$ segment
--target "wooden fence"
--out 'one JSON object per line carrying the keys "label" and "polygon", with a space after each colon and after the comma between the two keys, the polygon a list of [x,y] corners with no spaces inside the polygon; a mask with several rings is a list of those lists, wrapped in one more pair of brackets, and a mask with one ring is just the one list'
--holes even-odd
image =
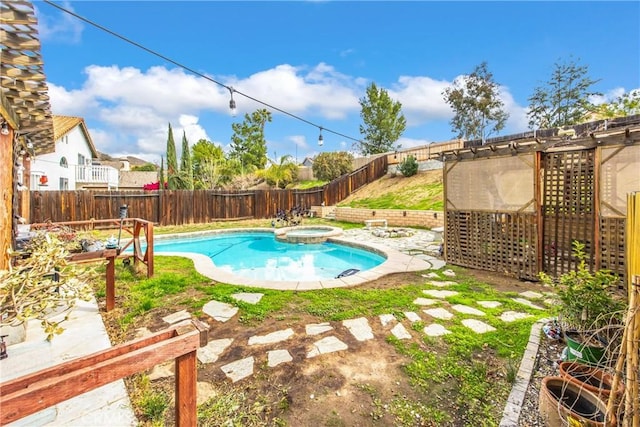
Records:
{"label": "wooden fence", "polygon": [[54,222],[96,220],[118,217],[119,207],[127,204],[130,217],[144,218],[158,225],[177,225],[215,221],[254,218],[273,218],[279,210],[289,210],[294,207],[308,208],[312,206],[333,205],[344,199],[357,189],[385,175],[387,168],[387,158],[383,156],[373,160],[368,164],[321,187],[305,190],[287,189],[232,191],[197,190],[145,191],[111,191],[107,192],[77,191],[31,191],[29,222]]}

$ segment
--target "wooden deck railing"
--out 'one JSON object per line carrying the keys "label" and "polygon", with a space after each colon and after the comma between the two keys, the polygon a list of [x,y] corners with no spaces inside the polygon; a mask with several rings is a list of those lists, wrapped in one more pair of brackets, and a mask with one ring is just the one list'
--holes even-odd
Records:
{"label": "wooden deck railing", "polygon": [[200,321],[192,320],[190,324],[178,325],[147,337],[135,340],[20,377],[0,383],[0,424],[5,425],[74,397],[133,374],[141,372],[172,359],[175,359],[175,426],[197,426],[196,382],[197,378],[196,353],[198,348],[206,345],[208,341],[208,327]]}
{"label": "wooden deck railing", "polygon": [[[122,246],[117,249],[108,249],[99,251],[74,254],[69,257],[69,262],[78,263],[96,262],[103,260],[107,260],[106,273],[106,310],[109,311],[115,308],[115,258],[132,258],[135,267],[138,263],[145,264],[148,278],[152,277],[154,273],[153,222],[137,218],[126,218],[124,219],[115,219],[76,221],[31,224],[31,230],[45,229],[60,226],[66,226],[76,229],[89,229],[104,228],[110,226],[117,229],[122,225],[122,230],[130,236]],[[144,238],[146,246],[143,252],[141,238]],[[131,247],[132,253],[124,252]]]}

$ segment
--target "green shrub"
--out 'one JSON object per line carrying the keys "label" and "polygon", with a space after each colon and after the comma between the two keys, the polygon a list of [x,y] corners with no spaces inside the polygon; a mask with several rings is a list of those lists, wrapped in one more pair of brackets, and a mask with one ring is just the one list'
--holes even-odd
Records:
{"label": "green shrub", "polygon": [[352,171],[353,157],[350,153],[344,152],[325,152],[315,156],[312,168],[313,172],[316,179],[324,181],[331,181],[347,173]]}
{"label": "green shrub", "polygon": [[418,171],[418,163],[416,159],[412,154],[403,160],[399,165],[399,169],[403,176],[408,177],[415,175]]}

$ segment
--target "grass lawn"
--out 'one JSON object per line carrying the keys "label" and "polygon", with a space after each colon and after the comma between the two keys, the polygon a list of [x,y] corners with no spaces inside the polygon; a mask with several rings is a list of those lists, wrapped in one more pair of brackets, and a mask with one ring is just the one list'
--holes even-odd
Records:
{"label": "grass lawn", "polygon": [[[287,368],[287,374],[260,364],[252,379],[232,384],[220,375],[219,369],[198,363],[200,378],[214,378],[215,395],[199,407],[199,425],[265,426],[276,425],[308,425],[303,419],[313,413],[318,425],[401,425],[477,426],[498,424],[532,325],[538,319],[550,316],[546,310],[536,310],[512,301],[522,289],[496,286],[488,281],[478,280],[471,271],[454,267],[456,278],[440,277],[457,282],[446,289],[458,291],[447,303],[474,306],[476,301],[489,300],[501,303],[499,308],[483,309],[487,315],[481,319],[498,330],[478,335],[461,324],[461,316],[439,322],[452,333],[434,339],[423,334],[424,322],[410,324],[413,340],[399,340],[388,333],[368,350],[364,344],[353,344],[367,361],[357,366],[372,366],[384,359],[398,362],[397,376],[390,368],[376,381],[362,381],[334,373],[347,361],[326,356],[304,360]],[[392,314],[406,323],[405,312],[421,310],[413,301],[426,289],[437,289],[419,274],[406,274],[355,287],[301,292],[249,288],[216,283],[196,272],[190,260],[176,257],[157,256],[155,260],[155,277],[149,278],[117,263],[116,309],[104,316],[113,344],[130,340],[138,328],[147,327],[152,330],[162,327],[161,317],[186,308],[195,317],[210,322],[214,336],[245,336],[252,331],[275,330],[312,323],[329,322],[336,325],[343,320],[364,317],[373,325],[380,314]],[[127,385],[141,425],[165,425],[173,422],[172,380],[149,380],[147,372],[127,378]],[[238,306],[239,312],[234,321],[224,325],[214,322],[201,312],[203,305],[212,299]],[[346,398],[337,403],[313,404],[321,397],[337,399],[335,391],[322,395],[318,384],[330,377],[340,378],[342,394],[346,390],[358,397],[355,403],[348,403]],[[238,301],[231,296],[239,292],[259,292],[264,294],[259,303],[254,305]],[[531,317],[510,323],[501,321],[498,315],[507,310],[527,312]],[[157,234],[202,229],[195,227],[157,227]],[[322,366],[326,375],[318,377],[308,372],[314,364]],[[95,287],[99,301],[104,300],[104,284],[97,280]],[[306,341],[293,341],[286,346],[304,348]],[[266,226],[264,220],[259,223],[243,222],[242,226]],[[306,394],[310,388],[319,396],[310,400]],[[220,224],[221,227],[239,227],[238,222]],[[352,357],[350,351],[339,357]]]}

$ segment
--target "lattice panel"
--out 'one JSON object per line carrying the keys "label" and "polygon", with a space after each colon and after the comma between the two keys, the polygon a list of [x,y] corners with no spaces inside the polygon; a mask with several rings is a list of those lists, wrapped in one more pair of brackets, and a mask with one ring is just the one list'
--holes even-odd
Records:
{"label": "lattice panel", "polygon": [[608,218],[602,218],[600,222],[601,239],[601,257],[600,268],[609,270],[618,275],[624,279],[626,275],[625,234],[626,219],[623,217],[610,217]]}
{"label": "lattice panel", "polygon": [[495,213],[471,211],[449,211],[447,212],[446,247],[446,260],[450,263],[475,268],[503,273],[526,279],[536,279],[538,274],[537,259],[537,236],[535,215],[529,214],[506,212]]}
{"label": "lattice panel", "polygon": [[577,261],[573,255],[572,242],[577,240],[585,244],[585,251],[587,255],[587,261],[593,268],[594,216],[595,199],[594,184],[594,150],[584,150],[547,153],[543,158],[543,203],[542,207],[544,228],[543,249],[543,270],[554,277],[575,269],[577,265]]}

